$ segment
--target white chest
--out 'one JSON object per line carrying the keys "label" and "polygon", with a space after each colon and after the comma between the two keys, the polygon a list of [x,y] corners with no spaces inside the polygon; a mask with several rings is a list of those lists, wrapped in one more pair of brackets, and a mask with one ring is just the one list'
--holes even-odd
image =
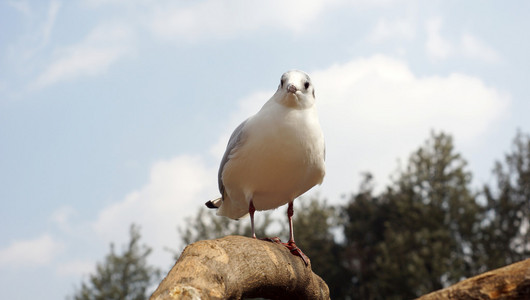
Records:
{"label": "white chest", "polygon": [[231,198],[236,197],[252,198],[257,210],[274,208],[289,202],[315,185],[321,183],[324,175],[324,142],[318,119],[314,110],[290,110],[279,107],[273,107],[276,111],[256,115],[247,121],[245,128],[245,134],[242,138],[240,147],[235,149],[225,167],[222,177],[226,190]]}

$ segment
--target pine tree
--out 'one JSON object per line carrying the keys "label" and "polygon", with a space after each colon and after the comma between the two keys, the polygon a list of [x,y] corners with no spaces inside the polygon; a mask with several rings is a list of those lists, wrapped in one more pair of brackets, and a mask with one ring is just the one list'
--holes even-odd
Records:
{"label": "pine tree", "polygon": [[486,185],[483,190],[487,203],[484,216],[484,226],[481,237],[483,241],[480,247],[484,269],[491,269],[503,266],[530,257],[530,225],[529,221],[530,211],[530,136],[518,132],[513,142],[512,151],[505,156],[504,162],[496,162],[493,172],[497,185],[493,187]]}
{"label": "pine tree", "polygon": [[[390,233],[386,241],[394,241],[385,245],[396,246],[404,252],[401,262],[414,261],[414,265],[402,265],[401,268],[410,269],[409,283],[417,295],[441,288],[471,275],[474,268],[471,256],[473,249],[473,237],[478,227],[480,207],[476,204],[476,197],[470,190],[471,173],[466,170],[467,163],[460,154],[455,153],[452,138],[444,133],[433,134],[430,139],[410,157],[407,170],[402,172],[393,187],[384,195],[394,207],[395,219],[388,228]],[[388,258],[395,258],[396,249],[387,246]]]}
{"label": "pine tree", "polygon": [[110,252],[106,257],[104,262],[97,264],[95,274],[90,274],[88,283],[83,282],[80,289],[74,294],[73,299],[78,300],[139,300],[148,299],[147,290],[152,283],[158,282],[160,275],[160,270],[148,265],[146,260],[152,249],[144,245],[140,247],[139,242],[141,236],[138,227],[133,224],[130,228],[130,240],[125,251],[121,254],[116,254],[113,243],[110,247]]}
{"label": "pine tree", "polygon": [[379,254],[378,249],[378,245],[384,241],[385,227],[385,223],[388,218],[388,207],[387,203],[382,202],[380,197],[374,196],[373,187],[373,178],[371,174],[366,173],[360,185],[359,191],[351,197],[350,201],[342,211],[343,215],[343,226],[345,242],[345,248],[342,256],[347,270],[350,272],[344,275],[350,277],[347,294],[354,299],[377,299],[383,296],[380,291],[381,282],[377,273],[375,262]]}
{"label": "pine tree", "polygon": [[344,227],[349,253],[349,264],[354,272],[354,289],[351,293],[365,299],[394,299],[413,298],[420,295],[446,286],[472,274],[474,267],[472,259],[473,237],[478,228],[480,207],[476,203],[476,198],[469,188],[471,175],[465,168],[467,163],[454,149],[452,138],[444,133],[432,134],[424,145],[411,155],[406,168],[398,173],[395,181],[380,196],[372,197],[370,188],[353,197],[347,209],[349,223]]}

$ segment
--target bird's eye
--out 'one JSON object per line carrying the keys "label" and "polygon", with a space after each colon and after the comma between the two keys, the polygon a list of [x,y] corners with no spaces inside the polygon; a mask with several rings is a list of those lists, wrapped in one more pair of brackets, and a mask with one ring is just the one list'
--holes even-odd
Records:
{"label": "bird's eye", "polygon": [[282,89],[284,84],[284,79],[281,79],[280,86]]}
{"label": "bird's eye", "polygon": [[308,88],[310,84],[310,83],[306,81],[304,84],[305,89],[309,89]]}

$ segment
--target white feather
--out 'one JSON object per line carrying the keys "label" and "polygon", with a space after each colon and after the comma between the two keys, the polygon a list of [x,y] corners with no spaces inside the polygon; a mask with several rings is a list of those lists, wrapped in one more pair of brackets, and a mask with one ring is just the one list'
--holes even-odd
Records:
{"label": "white feather", "polygon": [[[238,144],[230,151],[227,162],[222,167],[221,178],[225,191],[224,199],[217,214],[235,219],[243,217],[248,213],[250,199],[257,210],[264,210],[273,209],[292,201],[315,185],[322,183],[325,172],[324,159],[325,145],[315,106],[313,87],[305,88],[304,84],[310,79],[305,73],[298,71],[290,71],[283,75],[284,82],[273,96],[262,108],[257,114],[248,119],[241,130],[241,135]],[[293,85],[298,89],[294,94],[287,91],[287,85]]]}

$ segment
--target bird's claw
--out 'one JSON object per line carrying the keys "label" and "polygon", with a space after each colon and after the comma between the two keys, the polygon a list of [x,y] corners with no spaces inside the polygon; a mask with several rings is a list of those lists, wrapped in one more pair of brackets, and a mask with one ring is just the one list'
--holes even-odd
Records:
{"label": "bird's claw", "polygon": [[262,240],[271,242],[275,243],[282,244],[281,239],[280,241],[279,237],[265,237],[267,238],[263,238],[259,239]]}
{"label": "bird's claw", "polygon": [[294,242],[283,243],[278,237],[267,237],[265,238],[261,238],[261,240],[267,241],[279,244],[281,244],[288,248],[291,253],[293,255],[301,257],[304,262],[306,266],[308,266],[310,261],[308,257],[302,252],[300,248],[298,248]]}
{"label": "bird's claw", "polygon": [[306,266],[308,266],[310,261],[308,257],[304,254],[300,248],[298,248],[294,242],[290,242],[286,243],[281,243],[289,249],[292,254],[297,256],[301,257],[304,262]]}

